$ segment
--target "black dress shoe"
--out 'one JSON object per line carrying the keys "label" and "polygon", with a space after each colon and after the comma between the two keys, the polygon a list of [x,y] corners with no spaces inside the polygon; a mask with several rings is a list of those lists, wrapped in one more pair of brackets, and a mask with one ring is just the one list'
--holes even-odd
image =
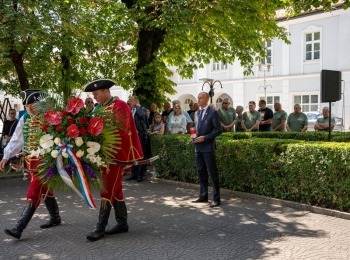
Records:
{"label": "black dress shoe", "polygon": [[138,178],[135,176],[131,176],[126,179],[128,181],[135,180]]}
{"label": "black dress shoe", "polygon": [[220,206],[221,203],[217,201],[214,201],[210,203],[210,207],[215,207]]}
{"label": "black dress shoe", "polygon": [[142,176],[141,178],[137,178],[136,182],[137,181],[138,182],[142,182],[143,180]]}
{"label": "black dress shoe", "polygon": [[194,203],[204,203],[208,202],[208,199],[205,199],[199,198],[191,202]]}

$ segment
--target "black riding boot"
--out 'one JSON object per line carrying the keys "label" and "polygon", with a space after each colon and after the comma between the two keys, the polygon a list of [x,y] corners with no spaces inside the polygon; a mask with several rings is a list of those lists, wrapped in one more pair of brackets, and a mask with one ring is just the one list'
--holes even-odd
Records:
{"label": "black riding boot", "polygon": [[114,234],[128,232],[129,227],[127,223],[127,210],[126,205],[124,201],[115,201],[113,205],[115,212],[115,218],[117,222],[117,224],[112,228],[106,231],[105,234],[109,235]]}
{"label": "black riding boot", "polygon": [[101,200],[100,210],[99,215],[99,220],[96,226],[95,230],[88,234],[86,238],[91,241],[95,241],[100,239],[100,238],[104,236],[105,232],[105,229],[108,223],[108,221],[111,209],[111,205],[109,201],[103,200]]}
{"label": "black riding boot", "polygon": [[49,212],[50,217],[49,221],[44,224],[39,227],[43,229],[54,227],[53,226],[61,225],[61,218],[60,218],[58,205],[56,200],[55,197],[46,197],[46,198],[44,201],[47,208]]}
{"label": "black riding boot", "polygon": [[23,231],[26,227],[34,214],[36,209],[36,208],[31,201],[30,203],[27,204],[22,213],[16,225],[13,229],[6,229],[4,230],[5,234],[9,235],[17,239],[20,239]]}

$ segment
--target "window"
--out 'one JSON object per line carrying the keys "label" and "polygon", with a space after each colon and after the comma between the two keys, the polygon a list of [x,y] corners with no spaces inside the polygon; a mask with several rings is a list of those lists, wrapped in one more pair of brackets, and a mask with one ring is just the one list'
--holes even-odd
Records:
{"label": "window", "polygon": [[[268,107],[273,110],[274,108],[274,103],[279,102],[280,102],[280,96],[267,96],[265,102],[266,100],[266,103],[267,107]],[[262,96],[261,95],[260,100],[264,100],[266,98]]]}
{"label": "window", "polygon": [[212,71],[226,70],[228,68],[227,64],[222,62],[218,62],[214,61],[212,65]]}
{"label": "window", "polygon": [[320,32],[313,32],[311,33],[306,33],[305,36],[305,61],[318,60],[320,59]]}
{"label": "window", "polygon": [[267,57],[262,58],[260,59],[260,63],[264,65],[271,64],[272,62],[272,44],[271,42],[267,42],[265,48],[266,46],[267,52]]}
{"label": "window", "polygon": [[295,95],[293,99],[293,106],[296,104],[300,104],[302,109],[302,112],[317,111],[318,111],[319,104],[318,101],[319,100],[318,95]]}

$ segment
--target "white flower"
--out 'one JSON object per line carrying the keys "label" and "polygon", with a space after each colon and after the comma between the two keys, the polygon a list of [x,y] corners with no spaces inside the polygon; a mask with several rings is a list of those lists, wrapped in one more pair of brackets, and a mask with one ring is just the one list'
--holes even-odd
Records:
{"label": "white flower", "polygon": [[99,143],[95,142],[88,141],[86,144],[88,145],[86,146],[90,148],[87,149],[87,151],[89,154],[94,154],[100,150],[101,146]]}
{"label": "white flower", "polygon": [[76,153],[76,156],[79,158],[83,156],[84,155],[84,151],[80,150],[79,149]]}
{"label": "white flower", "polygon": [[68,158],[68,153],[64,152],[62,152],[62,155],[64,158]]}
{"label": "white flower", "polygon": [[53,150],[51,151],[51,155],[53,158],[57,158],[58,154],[58,150]]}
{"label": "white flower", "polygon": [[85,142],[83,140],[82,137],[77,137],[75,140],[75,144],[79,147]]}
{"label": "white flower", "polygon": [[41,147],[44,149],[46,149],[52,147],[54,143],[52,139],[53,139],[53,136],[49,134],[46,134],[41,137],[39,142]]}
{"label": "white flower", "polygon": [[89,154],[86,156],[87,158],[88,159],[93,163],[97,162],[96,161],[96,156],[93,154]]}
{"label": "white flower", "polygon": [[100,156],[96,156],[95,162],[98,166],[101,165],[102,159]]}
{"label": "white flower", "polygon": [[54,143],[57,145],[59,145],[61,143],[61,139],[57,137],[54,139]]}
{"label": "white flower", "polygon": [[40,148],[36,149],[38,150],[31,150],[29,156],[30,157],[39,157],[41,149],[40,151]]}

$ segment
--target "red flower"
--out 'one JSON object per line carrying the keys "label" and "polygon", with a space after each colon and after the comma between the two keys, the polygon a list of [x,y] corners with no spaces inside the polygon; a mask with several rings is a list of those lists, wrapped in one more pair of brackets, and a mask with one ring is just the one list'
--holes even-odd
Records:
{"label": "red flower", "polygon": [[62,111],[60,112],[62,116],[67,116],[69,113],[66,111]]}
{"label": "red flower", "polygon": [[88,121],[88,117],[84,116],[79,119],[80,124],[87,124],[89,120]]}
{"label": "red flower", "polygon": [[61,132],[62,130],[62,126],[61,125],[57,125],[55,128],[55,129],[57,132]]}
{"label": "red flower", "polygon": [[91,135],[96,136],[98,136],[103,130],[104,126],[104,122],[101,118],[97,117],[96,117],[89,119],[88,131]]}
{"label": "red flower", "polygon": [[79,131],[81,135],[86,135],[88,131],[87,130],[85,127],[81,127],[80,126]]}
{"label": "red flower", "polygon": [[48,125],[44,124],[43,124],[41,128],[42,131],[47,131],[48,127]]}
{"label": "red flower", "polygon": [[73,124],[69,126],[68,125],[67,132],[67,136],[71,138],[75,138],[79,136],[79,127],[78,129],[77,125]]}
{"label": "red flower", "polygon": [[47,110],[49,111],[45,112],[44,117],[49,124],[52,125],[58,125],[62,123],[62,114],[60,112],[52,110]]}
{"label": "red flower", "polygon": [[68,121],[69,125],[71,125],[75,123],[75,119],[73,118],[69,118]]}
{"label": "red flower", "polygon": [[84,103],[82,99],[78,98],[73,98],[69,100],[67,104],[66,111],[74,115],[78,114],[81,109],[82,108],[84,107]]}

